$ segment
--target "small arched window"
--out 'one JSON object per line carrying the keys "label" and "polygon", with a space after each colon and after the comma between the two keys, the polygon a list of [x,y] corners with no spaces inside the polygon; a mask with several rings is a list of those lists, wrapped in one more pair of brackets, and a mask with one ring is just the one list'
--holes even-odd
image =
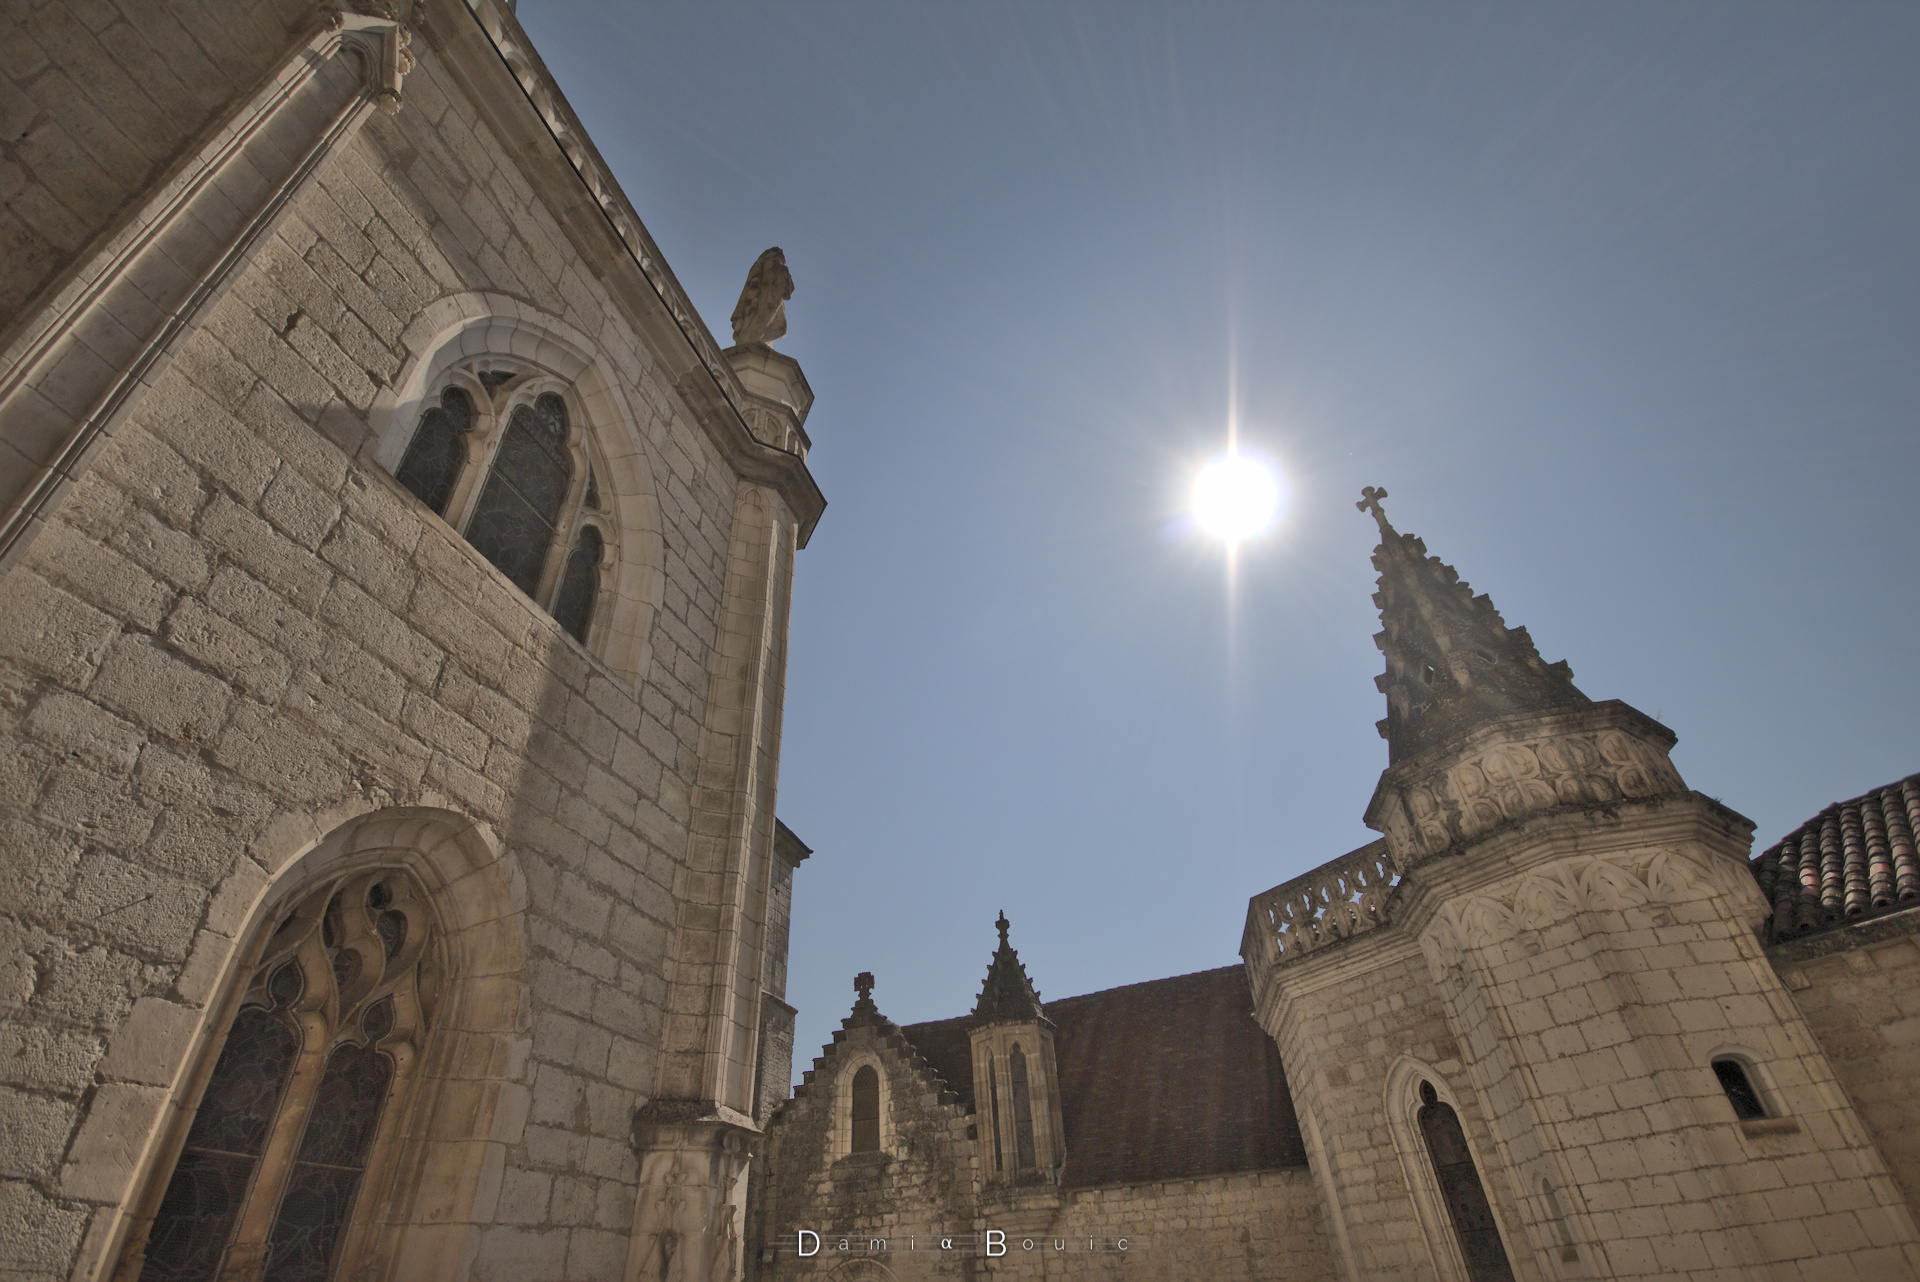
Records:
{"label": "small arched window", "polygon": [[447,516],[447,507],[467,459],[466,437],[474,425],[474,408],[471,398],[461,388],[449,387],[441,393],[440,403],[423,413],[395,476],[397,480],[437,514]]}
{"label": "small arched window", "polygon": [[873,1065],[864,1065],[854,1075],[851,1090],[851,1151],[855,1153],[878,1152],[880,1148],[879,1093],[878,1075]]}
{"label": "small arched window", "polygon": [[1010,1082],[1014,1120],[1017,1169],[1023,1171],[1036,1167],[1036,1149],[1026,1057],[1019,1044],[1015,1043],[1010,1052]]}
{"label": "small arched window", "polygon": [[1455,1231],[1470,1282],[1513,1282],[1513,1275],[1488,1198],[1472,1158],[1457,1112],[1439,1098],[1431,1082],[1422,1081],[1418,1090],[1422,1105],[1416,1114],[1441,1193]]}
{"label": "small arched window", "polygon": [[140,1282],[197,1282],[227,1276],[262,1278],[264,1282],[324,1282],[343,1275],[342,1248],[398,1076],[414,1060],[434,1007],[440,971],[430,913],[409,876],[395,870],[344,877],[313,892],[286,914],[268,943],[233,1019],[152,1219],[138,1245]]}
{"label": "small arched window", "polygon": [[546,392],[529,405],[514,408],[466,532],[470,544],[529,596],[535,596],[568,492],[572,474],[566,405],[560,396]]}
{"label": "small arched window", "polygon": [[1769,1114],[1759,1093],[1752,1081],[1745,1064],[1733,1057],[1721,1057],[1712,1060],[1712,1068],[1738,1119],[1742,1121],[1766,1119]]}

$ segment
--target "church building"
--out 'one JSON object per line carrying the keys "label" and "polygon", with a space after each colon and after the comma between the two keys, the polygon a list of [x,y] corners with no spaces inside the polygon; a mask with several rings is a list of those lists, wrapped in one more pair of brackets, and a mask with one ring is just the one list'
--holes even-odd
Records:
{"label": "church building", "polygon": [[0,1276],[104,1282],[738,1279],[744,1272],[750,1161],[771,1108],[788,1094],[793,1011],[784,1003],[791,880],[808,849],[775,818],[790,582],[825,501],[807,469],[809,385],[778,341],[792,284],[779,249],[754,263],[724,347],[695,310],[503,0],[243,0],[219,5],[53,0],[9,13],[0,110],[8,123],[0,296]]}
{"label": "church building", "polygon": [[1676,735],[1622,701],[1594,701],[1415,536],[1394,530],[1373,487],[1358,505],[1375,519],[1387,763],[1365,817],[1381,838],[1251,899],[1238,966],[1043,1003],[1010,943],[1007,918],[971,1014],[900,1028],[881,1015],[865,973],[852,1012],[767,1129],[767,1197],[755,1257],[765,1278],[1227,1279],[1470,1282],[1678,1278],[1723,1281],[1920,1278],[1920,852],[1920,774],[1835,805],[1750,861],[1751,822],[1686,786],[1668,756]]}

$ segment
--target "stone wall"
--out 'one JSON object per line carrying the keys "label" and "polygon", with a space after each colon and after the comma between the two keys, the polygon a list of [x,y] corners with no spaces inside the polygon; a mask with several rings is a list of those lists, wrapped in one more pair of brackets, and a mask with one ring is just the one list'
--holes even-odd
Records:
{"label": "stone wall", "polygon": [[1920,1208],[1920,934],[1920,909],[1780,945],[1768,950],[1909,1204]]}
{"label": "stone wall", "polygon": [[[125,1239],[123,1207],[149,1180],[192,1066],[205,1061],[233,961],[280,884],[329,834],[366,815],[432,810],[477,824],[525,954],[517,974],[469,975],[475,1026],[506,1030],[497,1053],[459,1056],[424,1133],[476,1146],[449,1150],[385,1211],[390,1223],[451,1224],[443,1255],[414,1259],[415,1276],[448,1276],[463,1258],[476,1279],[606,1278],[622,1272],[635,1202],[634,1105],[653,1090],[676,915],[688,892],[683,862],[737,483],[634,319],[548,207],[577,193],[538,191],[439,53],[435,22],[469,18],[453,5],[420,16],[402,111],[375,117],[319,174],[0,588],[0,896],[0,1082],[0,1272],[84,1277]],[[591,357],[632,412],[607,450],[632,458],[645,488],[616,498],[645,508],[661,537],[637,682],[583,649],[369,459],[385,391],[433,354],[432,309],[493,307],[592,337]],[[8,225],[9,306],[28,295],[230,95],[250,86],[318,6],[282,4],[231,14],[191,6],[50,4],[9,35],[7,127],[40,151],[7,153],[29,196],[9,197],[10,218],[61,204],[30,232]],[[126,98],[104,123],[81,109],[97,93]]]}
{"label": "stone wall", "polygon": [[99,3],[54,2],[14,6],[0,23],[0,109],[0,184],[6,195],[0,210],[0,253],[8,267],[0,276],[0,332],[130,203],[146,190],[197,136],[214,124],[233,97],[252,89],[283,55],[294,33],[316,19],[316,6],[307,0],[219,4],[164,4],[146,0]]}
{"label": "stone wall", "polygon": [[[858,1022],[857,1015],[816,1063],[801,1093],[784,1105],[768,1130],[767,1244],[775,1249],[752,1276],[769,1280],[826,1275],[849,1257],[835,1249],[839,1234],[866,1241],[971,1231],[974,1225],[975,1169],[970,1117],[956,1103],[942,1099],[935,1080],[891,1024]],[[851,1154],[849,1098],[853,1074],[869,1063],[882,1075],[881,1152]],[[969,1277],[972,1266],[963,1255],[893,1252],[875,1256],[901,1277]],[[828,1235],[823,1253],[809,1260],[796,1257],[792,1235],[802,1227]]]}
{"label": "stone wall", "polygon": [[[1228,1175],[1169,1183],[1068,1190],[1055,1227],[1027,1253],[1017,1241],[993,1267],[993,1276],[1070,1279],[1123,1278],[1130,1282],[1181,1282],[1196,1278],[1261,1282],[1329,1282],[1341,1276],[1324,1222],[1319,1193],[1306,1169]],[[1127,1255],[1073,1252],[1073,1242],[1091,1237],[1108,1241],[1129,1238]]]}

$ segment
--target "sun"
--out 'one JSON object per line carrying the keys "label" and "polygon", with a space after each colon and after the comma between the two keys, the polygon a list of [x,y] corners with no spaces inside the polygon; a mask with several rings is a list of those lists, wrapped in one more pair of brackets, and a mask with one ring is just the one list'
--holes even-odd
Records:
{"label": "sun", "polygon": [[1205,467],[1194,483],[1190,512],[1201,529],[1232,546],[1267,529],[1279,513],[1283,496],[1281,482],[1272,469],[1253,459],[1230,452]]}

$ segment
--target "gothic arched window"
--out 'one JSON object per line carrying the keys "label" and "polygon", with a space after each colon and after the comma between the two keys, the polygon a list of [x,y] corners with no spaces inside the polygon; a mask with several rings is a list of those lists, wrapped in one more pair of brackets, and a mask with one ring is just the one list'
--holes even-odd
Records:
{"label": "gothic arched window", "polygon": [[466,437],[473,427],[475,414],[471,397],[458,387],[448,387],[441,393],[440,402],[423,413],[395,476],[397,480],[436,513],[444,516],[467,457]]}
{"label": "gothic arched window", "polygon": [[1422,1081],[1418,1090],[1422,1104],[1417,1119],[1440,1190],[1458,1240],[1470,1282],[1513,1282],[1513,1276],[1489,1201],[1472,1158],[1457,1112],[1446,1102],[1439,1100],[1431,1082]]}
{"label": "gothic arched window", "polygon": [[1023,1171],[1034,1168],[1037,1164],[1036,1149],[1026,1057],[1020,1045],[1016,1042],[1009,1053],[1011,1097],[1014,1120],[1017,1169]]}
{"label": "gothic arched window", "polygon": [[990,1108],[990,1129],[992,1137],[994,1168],[997,1172],[1004,1169],[1001,1133],[1001,1118],[999,1100],[997,1067],[990,1052],[987,1059]]}
{"label": "gothic arched window", "polygon": [[851,1090],[851,1153],[876,1152],[880,1151],[880,1103],[878,1074],[872,1065],[864,1065],[854,1075]]}
{"label": "gothic arched window", "polygon": [[341,1250],[396,1087],[415,1057],[434,1010],[440,973],[433,918],[410,876],[390,869],[344,876],[311,892],[284,915],[257,962],[139,1250],[141,1282],[212,1282],[217,1278],[258,1278],[265,1282],[323,1282],[344,1275]]}
{"label": "gothic arched window", "polygon": [[552,611],[554,617],[568,633],[584,644],[599,590],[599,567],[604,555],[604,540],[598,529],[591,524],[582,526],[574,547],[567,560]]}
{"label": "gothic arched window", "polygon": [[536,595],[571,482],[572,469],[565,402],[556,394],[544,393],[532,404],[514,408],[467,529],[468,542],[529,596]]}

